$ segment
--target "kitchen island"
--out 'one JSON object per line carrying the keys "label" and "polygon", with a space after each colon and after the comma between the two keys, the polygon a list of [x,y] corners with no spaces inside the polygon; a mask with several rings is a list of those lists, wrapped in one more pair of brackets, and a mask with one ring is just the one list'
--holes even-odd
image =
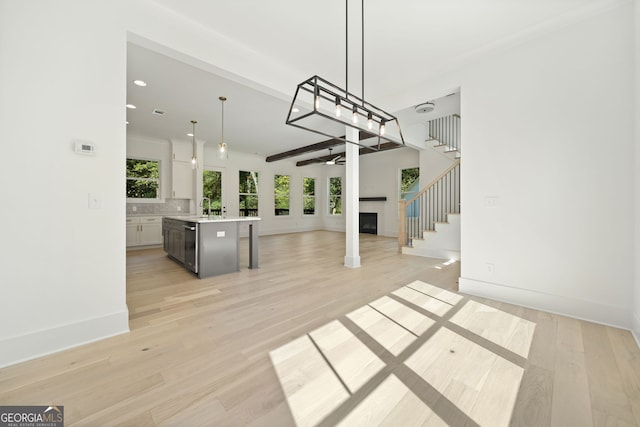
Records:
{"label": "kitchen island", "polygon": [[201,279],[207,277],[239,271],[239,250],[240,224],[247,222],[249,230],[249,268],[258,268],[259,264],[258,217],[246,217],[212,216],[173,216],[163,217],[163,227],[164,249],[170,257],[197,275]]}

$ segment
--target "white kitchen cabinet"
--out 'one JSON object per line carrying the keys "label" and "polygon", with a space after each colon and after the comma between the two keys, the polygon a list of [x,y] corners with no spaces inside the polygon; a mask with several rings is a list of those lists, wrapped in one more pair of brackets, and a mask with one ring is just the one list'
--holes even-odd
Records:
{"label": "white kitchen cabinet", "polygon": [[162,228],[162,218],[158,216],[156,217],[128,217],[126,220],[126,246],[129,247],[151,245],[158,245],[163,243]]}
{"label": "white kitchen cabinet", "polygon": [[194,173],[191,161],[187,162],[179,161],[172,161],[172,189],[171,198],[178,199],[193,199],[193,189]]}
{"label": "white kitchen cabinet", "polygon": [[193,144],[189,142],[179,141],[172,140],[172,160],[176,161],[189,162],[190,164],[193,154]]}
{"label": "white kitchen cabinet", "polygon": [[194,186],[194,172],[191,160],[193,155],[193,144],[189,142],[175,140],[171,140],[172,152],[172,159],[171,190],[168,198],[179,199],[192,199]]}

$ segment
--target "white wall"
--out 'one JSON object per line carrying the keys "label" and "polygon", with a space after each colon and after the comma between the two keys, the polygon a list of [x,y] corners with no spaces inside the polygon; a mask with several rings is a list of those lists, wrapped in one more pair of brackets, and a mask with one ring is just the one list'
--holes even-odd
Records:
{"label": "white wall", "polygon": [[[602,14],[573,24],[505,51],[489,55],[427,83],[424,92],[441,88],[461,86],[464,148],[462,170],[462,256],[460,290],[466,292],[625,327],[631,327],[633,267],[634,192],[633,129],[633,45],[632,6],[627,4]],[[484,207],[485,196],[497,197],[497,207]],[[489,273],[486,263],[494,264],[494,274]],[[414,95],[408,92],[403,99],[410,100]]]}
{"label": "white wall", "polygon": [[360,197],[366,197],[387,196],[387,202],[360,202],[360,212],[378,212],[378,235],[397,237],[399,224],[399,198],[401,170],[420,166],[421,152],[408,147],[384,152],[368,154],[360,157]]}
{"label": "white wall", "polygon": [[[126,32],[117,22],[121,12],[117,2],[86,2],[81,0],[16,2],[3,0],[0,5],[0,138],[3,142],[3,166],[0,170],[0,179],[3,184],[3,207],[0,211],[0,219],[4,225],[3,242],[4,251],[0,261],[2,296],[0,300],[0,366],[89,341],[128,331],[128,314],[125,298],[125,205],[124,192],[125,122]],[[93,157],[75,154],[71,143],[76,139],[94,142],[97,152]],[[89,193],[101,197],[101,209],[88,209]]]}
{"label": "white wall", "polygon": [[[0,366],[128,331],[128,313],[126,305],[125,222],[126,203],[124,193],[126,146],[125,112],[126,94],[126,45],[128,39],[139,41],[147,39],[192,56],[240,81],[262,77],[276,81],[275,86],[290,89],[290,82],[301,80],[298,76],[256,53],[207,31],[144,0],[93,2],[74,0],[16,2],[0,0],[0,138],[5,142],[0,177],[5,184],[0,220],[9,226],[2,238],[8,254],[0,258],[0,267],[4,296],[0,302]],[[81,156],[72,152],[73,139],[91,140],[97,147],[96,156]],[[89,193],[100,195],[101,209],[88,209]],[[248,59],[261,63],[261,67],[248,66]]]}
{"label": "white wall", "polygon": [[[322,229],[324,225],[324,211],[321,203],[323,199],[322,192],[322,167],[313,165],[302,167],[295,167],[295,160],[285,160],[269,163],[265,162],[264,157],[244,153],[236,152],[230,147],[229,158],[224,160],[218,159],[216,147],[205,145],[204,150],[204,167],[223,168],[223,196],[228,215],[238,215],[239,203],[238,195],[240,170],[259,172],[259,197],[260,235],[274,234],[305,231]],[[275,216],[274,207],[274,177],[277,174],[290,176],[290,216]],[[315,215],[304,215],[302,201],[302,183],[303,177],[316,178],[316,192],[321,193],[317,197]]]}
{"label": "white wall", "polygon": [[[242,170],[259,172],[259,213],[262,219],[260,226],[261,235],[325,229],[335,231],[345,231],[345,219],[343,215],[328,215],[328,178],[334,176],[344,177],[345,168],[341,166],[312,165],[303,167],[295,167],[296,158],[270,163],[265,162],[263,157],[231,151],[227,160],[218,160],[216,148],[205,144],[204,153],[204,168],[222,169],[225,178],[223,182],[223,195],[228,214],[238,215],[238,172]],[[397,237],[398,223],[398,193],[401,169],[420,166],[424,163],[428,165],[425,173],[437,175],[448,166],[450,159],[431,152],[425,156],[419,151],[410,147],[381,153],[369,154],[360,158],[361,177],[360,182],[360,197],[387,196],[387,202],[360,202],[360,211],[377,212],[379,217],[378,234],[393,237]],[[127,156],[160,160],[161,168],[161,192],[163,198],[170,198],[171,190],[171,151],[170,142],[132,135],[127,138]],[[275,174],[291,175],[291,211],[289,216],[275,216],[273,211],[274,195],[273,179]],[[316,215],[302,215],[302,177],[316,178]],[[448,161],[443,166],[437,162],[441,159]],[[435,161],[429,159],[429,155],[436,157]],[[195,205],[199,205],[199,195]]]}
{"label": "white wall", "polygon": [[[289,91],[290,82],[300,78],[250,52],[144,1],[87,2],[74,0],[16,2],[0,0],[0,136],[5,141],[0,179],[6,184],[0,218],[7,227],[2,239],[7,252],[0,260],[4,296],[0,302],[0,366],[128,331],[128,313],[126,305],[125,222],[126,202],[124,192],[126,147],[125,110],[126,53],[127,39],[148,39],[197,58],[213,68],[236,73],[239,80],[260,76]],[[327,198],[320,193],[317,217],[301,217],[301,201],[294,199],[292,219],[273,218],[264,212],[263,233],[344,226],[344,218],[329,218],[324,209]],[[300,191],[299,177],[311,173],[320,178],[318,184],[321,189],[328,172],[320,167],[294,168],[283,163],[267,164],[258,159],[240,158],[242,168],[253,167],[267,175],[292,171],[295,192]],[[77,155],[72,149],[75,138],[93,142],[98,150],[94,156]],[[100,196],[100,209],[89,209],[89,193]],[[247,67],[247,58],[261,62],[262,68]],[[263,195],[273,190],[269,181],[263,181]],[[164,196],[170,183],[164,182]]]}
{"label": "white wall", "polygon": [[441,148],[431,148],[429,147],[424,150],[420,151],[420,187],[421,189],[428,185],[436,178],[451,166],[456,160],[455,158],[444,153]]}
{"label": "white wall", "polygon": [[[325,180],[324,167],[315,165],[295,167],[295,159],[268,163],[260,156],[230,150],[228,159],[220,160],[217,156],[217,148],[203,143],[204,163],[199,163],[198,183],[196,184],[195,201],[192,205],[192,214],[200,214],[202,209],[199,205],[202,195],[202,168],[221,170],[223,174],[223,203],[229,215],[238,215],[239,204],[238,193],[239,181],[239,170],[259,172],[259,214],[262,219],[260,226],[260,235],[307,231],[322,229],[327,216],[324,207],[326,200],[326,188],[323,184]],[[161,164],[160,179],[162,199],[171,199],[171,143],[167,140],[161,140],[135,135],[127,137],[127,156],[160,160]],[[291,176],[290,216],[274,216],[274,178],[276,174]],[[316,215],[304,215],[302,206],[302,177],[316,178]]]}

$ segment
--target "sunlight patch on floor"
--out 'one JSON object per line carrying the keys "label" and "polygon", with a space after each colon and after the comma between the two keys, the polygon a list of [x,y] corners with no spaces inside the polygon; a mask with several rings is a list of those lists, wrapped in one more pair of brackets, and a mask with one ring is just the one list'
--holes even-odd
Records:
{"label": "sunlight patch on floor", "polygon": [[391,293],[399,297],[428,311],[439,316],[443,316],[451,309],[451,305],[409,287],[405,286]]}
{"label": "sunlight patch on floor", "polygon": [[417,336],[421,335],[436,322],[401,303],[386,296],[372,302],[369,305],[381,313],[410,331]]}
{"label": "sunlight patch on floor", "polygon": [[[513,410],[535,328],[535,323],[421,281],[416,281],[349,313],[341,320],[335,320],[271,352],[272,361],[296,424],[302,426],[331,422],[343,425],[447,425],[447,419],[466,419],[468,423],[484,426],[508,426]],[[444,398],[449,408],[455,414],[449,414],[435,403]],[[426,390],[430,396],[416,395],[414,390]]]}
{"label": "sunlight patch on floor", "polygon": [[334,321],[310,333],[311,338],[315,341],[318,347],[351,393],[356,391],[386,365],[364,344],[343,325],[339,321]]}
{"label": "sunlight patch on floor", "polygon": [[406,427],[415,426],[446,427],[447,424],[402,383],[395,375],[391,374],[351,412],[337,425],[346,427],[357,426],[372,426],[376,425],[389,426],[401,426]]}
{"label": "sunlight patch on floor", "polygon": [[397,356],[418,337],[409,331],[369,306],[364,306],[348,314],[347,317],[351,320],[381,345],[395,356]]}
{"label": "sunlight patch on floor", "polygon": [[300,426],[315,425],[349,397],[349,393],[340,382],[311,341],[308,336],[303,336],[271,352],[270,356],[293,415],[296,424]]}
{"label": "sunlight patch on floor", "polygon": [[404,363],[476,422],[484,426],[508,426],[524,369],[510,362],[446,328],[441,328],[411,356]]}
{"label": "sunlight patch on floor", "polygon": [[456,324],[505,348],[521,356],[527,358],[535,329],[535,323],[529,321],[489,306],[470,300],[451,318],[451,322]]}

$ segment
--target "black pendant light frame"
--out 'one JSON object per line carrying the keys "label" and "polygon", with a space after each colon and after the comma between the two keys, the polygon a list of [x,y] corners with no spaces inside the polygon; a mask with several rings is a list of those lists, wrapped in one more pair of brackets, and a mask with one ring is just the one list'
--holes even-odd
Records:
{"label": "black pendant light frame", "polygon": [[[389,142],[401,145],[405,144],[401,129],[397,118],[384,110],[364,100],[364,0],[362,0],[362,98],[348,91],[348,11],[346,15],[346,67],[345,75],[346,85],[344,89],[316,75],[298,84],[286,120],[286,124],[349,143],[374,150],[378,150],[382,142]],[[367,139],[360,138],[366,142],[352,141],[344,134],[345,127],[335,126],[335,123],[353,128],[376,138],[377,144],[367,145]],[[348,0],[344,0],[346,4],[348,9]],[[330,108],[334,108],[333,114]]]}

